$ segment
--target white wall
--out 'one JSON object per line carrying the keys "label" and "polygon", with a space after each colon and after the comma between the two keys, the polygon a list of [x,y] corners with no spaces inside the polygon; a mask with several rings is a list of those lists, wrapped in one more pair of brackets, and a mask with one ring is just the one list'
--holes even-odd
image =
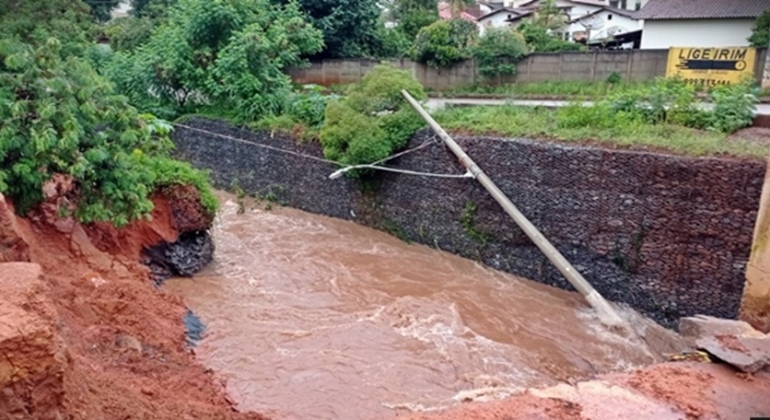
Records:
{"label": "white wall", "polygon": [[477,22],[479,29],[480,35],[484,34],[487,28],[494,28],[507,27],[511,26],[509,22],[506,21],[509,15],[516,15],[506,11],[502,11],[491,16]]}
{"label": "white wall", "polygon": [[[568,29],[570,34],[577,32],[584,32],[589,29],[584,24],[590,27],[590,39],[604,39],[610,36],[634,31],[642,28],[642,22],[605,10],[583,20],[583,24],[577,22],[570,24]],[[615,32],[610,34],[612,28]]]}
{"label": "white wall", "polygon": [[642,33],[641,49],[664,49],[672,47],[718,47],[749,46],[747,39],[750,35],[754,20],[749,19],[700,19],[696,20],[644,20],[644,29]]}

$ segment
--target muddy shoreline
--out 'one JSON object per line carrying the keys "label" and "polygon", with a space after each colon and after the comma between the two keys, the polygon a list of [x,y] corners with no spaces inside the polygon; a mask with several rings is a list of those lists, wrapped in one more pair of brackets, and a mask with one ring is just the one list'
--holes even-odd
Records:
{"label": "muddy shoreline", "polygon": [[[28,218],[16,217],[10,204],[0,198],[0,284],[5,289],[0,301],[0,387],[0,420],[21,419],[179,419],[256,420],[266,418],[257,413],[238,413],[233,400],[227,396],[221,378],[196,360],[189,346],[199,325],[181,299],[153,286],[150,269],[140,263],[142,250],[160,243],[175,243],[180,234],[171,209],[175,206],[162,196],[156,196],[152,222],[138,222],[121,231],[106,225],[81,226],[70,219],[60,219],[44,209]],[[618,418],[606,409],[610,405],[640,418],[674,418],[711,419],[770,414],[766,396],[770,391],[768,374],[742,375],[725,365],[686,363],[656,365],[635,372],[604,375],[582,383],[530,391],[501,401],[486,403],[470,402],[441,413],[394,413],[409,419],[545,419]]]}
{"label": "muddy shoreline", "polygon": [[[186,340],[196,340],[196,322],[188,322],[192,328],[185,328],[185,318],[190,319],[188,310],[181,300],[154,287],[150,269],[140,263],[142,250],[160,244],[173,244],[186,232],[203,232],[210,227],[211,217],[201,217],[200,206],[195,207],[197,192],[188,191],[176,195],[176,203],[162,194],[155,195],[152,221],[138,221],[121,230],[106,224],[82,225],[69,218],[57,218],[57,197],[49,196],[48,201],[26,218],[15,215],[11,204],[0,197],[0,284],[4,289],[0,304],[0,420],[21,419],[143,419],[176,420],[181,419],[256,420],[265,418],[256,413],[237,413],[219,378],[196,361]],[[210,259],[210,252],[192,256],[188,250],[182,261],[201,264]]]}

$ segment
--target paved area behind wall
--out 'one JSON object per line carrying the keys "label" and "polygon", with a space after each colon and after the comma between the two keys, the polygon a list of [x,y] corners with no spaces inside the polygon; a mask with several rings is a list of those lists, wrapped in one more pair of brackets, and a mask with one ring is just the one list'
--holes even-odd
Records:
{"label": "paved area behind wall", "polygon": [[[430,110],[436,110],[448,106],[498,106],[508,104],[520,106],[540,106],[553,108],[568,105],[572,101],[552,100],[514,100],[492,99],[464,98],[430,98],[427,102],[426,107]],[[756,107],[755,115],[770,115],[770,104],[758,104]],[[710,109],[714,105],[710,103],[700,103],[699,105],[705,109]],[[583,101],[582,104],[589,106],[594,103],[591,101]]]}

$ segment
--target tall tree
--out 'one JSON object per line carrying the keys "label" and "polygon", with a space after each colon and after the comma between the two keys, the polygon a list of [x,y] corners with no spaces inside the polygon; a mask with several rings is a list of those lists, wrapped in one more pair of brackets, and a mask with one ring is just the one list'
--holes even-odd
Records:
{"label": "tall tree", "polygon": [[382,12],[376,0],[272,0],[281,4],[298,3],[312,25],[323,32],[324,49],[312,58],[355,58],[369,56],[376,43],[378,20]]}
{"label": "tall tree", "polygon": [[160,97],[161,105],[170,106],[178,112],[194,111],[198,105],[208,103],[233,112],[239,119],[253,121],[268,114],[281,112],[291,91],[291,81],[285,73],[286,68],[301,64],[303,55],[313,54],[322,48],[321,32],[308,23],[295,3],[289,3],[284,7],[272,4],[267,0],[236,0],[222,1],[200,0],[179,0],[179,4],[171,10],[167,21],[154,31],[149,41],[132,56],[118,54],[113,62],[116,67],[109,72],[111,78],[137,105],[150,89]]}
{"label": "tall tree", "polygon": [[394,0],[390,10],[391,18],[397,22],[399,30],[405,34],[408,39],[414,40],[420,29],[429,25],[438,20],[438,0]]}
{"label": "tall tree", "polygon": [[549,30],[558,30],[565,26],[565,25],[568,20],[568,16],[560,9],[558,7],[555,0],[542,0],[538,9],[535,14],[535,22]]}

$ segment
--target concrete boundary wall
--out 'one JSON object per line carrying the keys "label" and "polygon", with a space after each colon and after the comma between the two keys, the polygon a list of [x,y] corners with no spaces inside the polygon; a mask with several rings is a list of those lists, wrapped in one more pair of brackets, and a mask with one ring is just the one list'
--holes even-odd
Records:
{"label": "concrete boundary wall", "polygon": [[[530,54],[517,64],[517,75],[486,80],[480,75],[473,60],[464,61],[446,69],[436,69],[408,60],[384,60],[401,69],[410,70],[417,79],[428,89],[443,90],[478,84],[526,83],[546,81],[589,81],[596,82],[605,81],[612,73],[618,73],[625,81],[643,81],[665,76],[668,54],[668,50],[622,50],[614,51],[544,53]],[[305,84],[310,83],[329,86],[330,85],[356,82],[374,66],[383,61],[359,59],[313,61],[306,69],[293,69],[288,72],[294,82]],[[762,78],[766,53],[766,49],[759,49],[755,71],[759,82]]]}
{"label": "concrete boundary wall", "polygon": [[[699,314],[733,318],[737,317],[766,165],[763,161],[713,158],[695,158],[644,152],[622,151],[535,141],[479,137],[456,139],[522,211],[602,294],[611,300],[626,303],[672,328],[680,317]],[[177,156],[200,168],[211,169],[215,184],[226,189],[235,180],[246,192],[275,197],[280,203],[314,213],[346,219],[391,232],[397,236],[480,261],[491,267],[571,291],[571,287],[479,184],[471,179],[445,179],[381,173],[363,191],[351,178],[327,179],[336,168],[327,164],[180,127],[173,133]],[[186,125],[288,150],[322,156],[319,143],[301,143],[286,135],[246,130],[217,120],[194,118]],[[394,160],[393,166],[435,173],[464,173],[454,157],[440,142]],[[434,137],[426,129],[413,137],[410,148]]]}

